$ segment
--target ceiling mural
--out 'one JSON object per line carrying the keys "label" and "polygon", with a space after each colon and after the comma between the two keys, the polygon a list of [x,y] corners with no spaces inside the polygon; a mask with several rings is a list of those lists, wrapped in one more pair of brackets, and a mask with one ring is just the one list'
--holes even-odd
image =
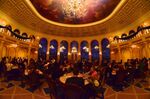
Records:
{"label": "ceiling mural", "polygon": [[44,17],[52,21],[59,22],[59,23],[72,24],[84,24],[94,22],[101,20],[105,18],[110,14],[111,14],[113,10],[114,10],[121,0],[30,0],[33,5],[40,14]]}
{"label": "ceiling mural", "polygon": [[[91,36],[102,35],[106,36],[108,34],[116,35],[117,31],[120,30],[125,29],[127,26],[127,29],[136,25],[138,26],[150,17],[150,0],[120,0],[119,5],[113,11],[109,16],[104,19],[94,22],[86,24],[66,24],[58,23],[59,21],[52,21],[40,16],[36,13],[38,12],[31,2],[31,0],[0,0],[0,17],[5,21],[6,21],[16,27],[20,27],[19,23],[20,24],[24,27],[28,28],[29,30],[25,31],[30,33],[30,30],[36,31],[32,33],[43,35],[43,34],[50,35],[58,36],[77,37],[87,37]],[[53,2],[59,0],[44,0],[38,1],[40,0],[35,0],[35,1],[40,3],[38,4],[41,4],[39,8],[43,7],[43,9],[47,9],[52,6],[46,6],[49,5],[53,5],[52,1]],[[103,0],[104,4],[105,3],[112,0]],[[12,19],[15,21],[10,21],[7,19]],[[113,0],[114,3],[118,0]],[[124,32],[122,33],[127,32],[129,31],[123,31]],[[67,0],[63,0],[61,1],[65,1]],[[15,23],[13,22],[17,22],[17,24]],[[68,16],[65,17],[69,17],[69,14]],[[103,1],[102,0],[98,0],[101,1]],[[64,22],[64,21],[60,21],[62,22]],[[43,2],[45,1],[46,3]]]}

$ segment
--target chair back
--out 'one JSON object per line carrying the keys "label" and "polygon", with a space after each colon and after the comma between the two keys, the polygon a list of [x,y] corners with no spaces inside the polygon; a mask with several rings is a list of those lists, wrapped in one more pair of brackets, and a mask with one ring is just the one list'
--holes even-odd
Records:
{"label": "chair back", "polygon": [[65,93],[64,91],[64,95],[65,99],[86,99],[85,96],[85,91],[83,90],[84,89],[78,86],[73,84],[71,85],[72,84],[67,84],[64,89]]}
{"label": "chair back", "polygon": [[44,76],[46,80],[50,90],[50,99],[56,99],[54,98],[58,99],[56,97],[56,84],[54,80],[50,77],[48,76],[50,75],[44,74]]}

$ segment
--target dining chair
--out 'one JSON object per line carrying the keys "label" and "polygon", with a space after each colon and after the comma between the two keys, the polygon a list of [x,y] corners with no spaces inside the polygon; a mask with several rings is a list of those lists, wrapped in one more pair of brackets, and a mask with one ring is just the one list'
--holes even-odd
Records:
{"label": "dining chair", "polygon": [[87,99],[86,96],[84,89],[79,86],[72,84],[66,84],[64,88],[64,99]]}

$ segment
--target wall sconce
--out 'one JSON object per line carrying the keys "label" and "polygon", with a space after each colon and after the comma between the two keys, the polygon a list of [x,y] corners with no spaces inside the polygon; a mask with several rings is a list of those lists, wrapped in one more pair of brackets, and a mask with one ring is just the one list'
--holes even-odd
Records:
{"label": "wall sconce", "polygon": [[139,46],[135,45],[131,45],[131,48],[139,48]]}
{"label": "wall sconce", "polygon": [[38,40],[41,38],[38,36],[35,38]]}
{"label": "wall sconce", "polygon": [[102,55],[102,52],[99,52],[100,55]]}
{"label": "wall sconce", "polygon": [[69,55],[71,55],[70,51],[68,54]]}
{"label": "wall sconce", "polygon": [[89,52],[90,57],[91,56],[91,52]]}
{"label": "wall sconce", "polygon": [[109,41],[112,42],[113,40],[113,38],[111,37],[109,37]]}
{"label": "wall sconce", "polygon": [[3,33],[3,30],[5,29],[0,28],[0,33]]}
{"label": "wall sconce", "polygon": [[145,22],[143,25],[146,26],[150,25],[149,24]]}
{"label": "wall sconce", "polygon": [[81,55],[81,53],[78,53],[78,55]]}
{"label": "wall sconce", "polygon": [[50,52],[47,52],[47,56],[49,53]]}
{"label": "wall sconce", "polygon": [[33,52],[36,54],[39,52],[37,51]]}
{"label": "wall sconce", "polygon": [[19,46],[16,44],[11,44],[6,47],[11,47],[15,48]]}

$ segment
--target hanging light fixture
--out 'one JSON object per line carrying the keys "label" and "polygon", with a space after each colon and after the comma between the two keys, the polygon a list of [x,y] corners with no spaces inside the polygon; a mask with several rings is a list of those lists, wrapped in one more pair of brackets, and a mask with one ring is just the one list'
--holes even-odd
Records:
{"label": "hanging light fixture", "polygon": [[85,16],[87,14],[86,3],[87,0],[63,0],[62,5],[62,7],[64,15],[65,15],[70,18],[75,19],[81,18]]}

